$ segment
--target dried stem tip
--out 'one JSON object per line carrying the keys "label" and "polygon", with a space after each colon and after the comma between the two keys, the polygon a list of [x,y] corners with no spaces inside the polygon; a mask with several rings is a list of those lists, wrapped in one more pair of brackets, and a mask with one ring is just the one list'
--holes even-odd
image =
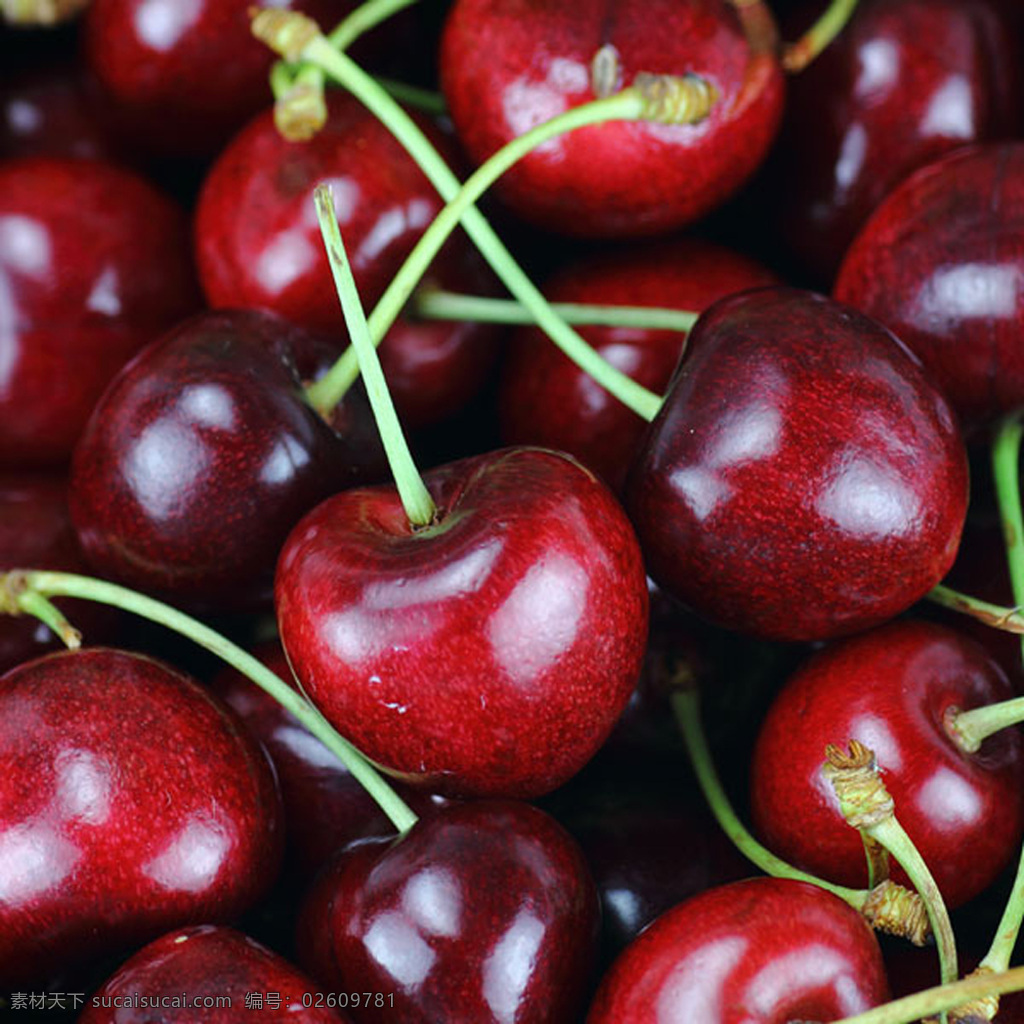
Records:
{"label": "dried stem tip", "polygon": [[[1000,1000],[999,995],[991,995],[977,998],[950,1011],[947,1018],[950,1024],[985,1024],[997,1019]],[[991,968],[980,966],[966,977],[973,977],[989,975],[995,973]],[[923,1024],[938,1024],[938,1018],[933,1017],[926,1020]]]}
{"label": "dried stem tip", "polygon": [[28,588],[27,574],[21,570],[12,570],[0,575],[0,615],[18,616],[24,613],[20,602],[20,597]]}
{"label": "dried stem tip", "polygon": [[644,101],[643,119],[674,125],[696,125],[707,118],[719,96],[718,90],[707,80],[698,75],[689,73],[681,77],[640,73],[635,76],[633,83]]}
{"label": "dried stem tip", "polygon": [[282,137],[291,142],[301,142],[309,140],[319,132],[326,122],[328,113],[323,89],[301,82],[293,87],[275,103],[274,112],[275,126]]}
{"label": "dried stem tip", "polygon": [[254,7],[249,10],[251,20],[251,30],[254,36],[289,62],[299,61],[306,46],[322,34],[318,25],[313,19],[293,10],[265,9]]}
{"label": "dried stem tip", "polygon": [[863,916],[874,929],[908,940],[917,946],[924,946],[932,932],[925,905],[919,894],[887,879],[871,890],[862,910]]}
{"label": "dried stem tip", "polygon": [[875,761],[874,752],[856,740],[850,740],[848,753],[831,743],[826,749],[826,761],[822,770],[833,786],[839,801],[841,811],[848,824],[859,830],[869,830],[894,815],[894,804],[882,780]]}

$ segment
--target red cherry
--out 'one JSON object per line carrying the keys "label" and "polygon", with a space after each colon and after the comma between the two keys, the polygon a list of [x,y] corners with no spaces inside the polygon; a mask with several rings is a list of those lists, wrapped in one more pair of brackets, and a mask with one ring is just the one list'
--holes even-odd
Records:
{"label": "red cherry", "polygon": [[48,656],[19,667],[0,678],[0,980],[18,984],[151,938],[172,927],[191,922],[231,920],[264,893],[274,877],[281,855],[280,801],[267,758],[230,711],[189,678],[142,655],[96,648]]}
{"label": "red cherry", "polygon": [[691,334],[687,351],[627,483],[627,502],[653,579],[700,614],[734,629],[774,639],[819,639],[860,630],[889,619],[919,599],[942,578],[954,560],[967,506],[967,460],[952,412],[905,348],[881,325],[835,302],[794,289],[764,289],[720,301],[704,314]]}
{"label": "red cherry", "polygon": [[861,916],[840,899],[815,886],[790,880],[757,878],[713,889],[674,908],[655,921],[623,953],[606,976],[587,1017],[587,1024],[645,1024],[657,1020],[698,1021],[702,1024],[788,1024],[796,1020],[832,1021],[861,1012],[888,1000],[888,989],[878,941]]}
{"label": "red cherry", "polygon": [[[147,945],[119,968],[87,1002],[77,1024],[125,1024],[126,1015],[138,1019],[131,1010],[133,998],[150,1000],[141,1006],[157,1007],[159,1024],[234,1024],[241,1020],[265,1020],[274,1015],[275,1006],[266,996],[276,993],[278,1018],[297,1024],[336,1024],[352,1019],[343,1012],[318,1002],[317,984],[297,968],[247,936],[226,927],[203,925],[174,931]],[[180,1005],[184,993],[190,1005]]]}
{"label": "red cherry", "polygon": [[989,0],[865,0],[856,10],[850,22],[807,70],[793,78],[774,169],[780,201],[777,222],[790,244],[819,279],[830,280],[854,236],[878,203],[911,172],[963,144],[1012,135],[1020,112],[1015,55],[1006,18]]}
{"label": "red cherry", "polygon": [[[536,444],[570,452],[620,490],[645,428],[643,421],[583,372],[536,328],[518,330],[502,372],[501,425],[503,440],[513,444]],[[722,247],[697,239],[681,239],[595,255],[559,272],[545,290],[549,301],[672,308],[699,312],[719,298],[753,287],[778,283],[776,276],[750,259]],[[581,335],[608,361],[647,388],[660,394],[666,387],[686,342],[680,332],[633,328],[593,326],[580,328]]]}
{"label": "red cherry", "polygon": [[305,901],[299,926],[300,959],[320,983],[336,991],[394,992],[394,1003],[380,1008],[366,1004],[352,1013],[361,1023],[401,1020],[405,1024],[464,1021],[476,1024],[537,1024],[575,1020],[593,961],[599,913],[596,893],[577,845],[544,813],[525,804],[474,802],[445,808],[393,843],[357,846],[339,855],[320,876]]}
{"label": "red cherry", "polygon": [[326,717],[378,765],[415,784],[452,795],[534,796],[553,789],[577,772],[607,737],[638,679],[647,629],[647,592],[639,548],[625,515],[605,486],[570,457],[540,449],[508,449],[441,467],[424,478],[441,513],[436,526],[412,529],[394,487],[353,490],[331,497],[303,519],[288,538],[279,562],[274,594],[282,641],[302,686]]}
{"label": "red cherry", "polygon": [[1020,322],[1024,319],[1024,298],[1016,283],[1022,273],[1020,236],[1024,226],[1024,143],[964,148],[910,176],[875,212],[848,251],[835,285],[835,296],[885,323],[919,356],[967,425],[987,422],[1024,402],[1024,360],[1018,340]]}
{"label": "red cherry", "polygon": [[66,460],[97,399],[113,375],[140,348],[199,305],[190,263],[186,220],[179,209],[135,174],[102,162],[52,158],[27,158],[0,163],[0,465],[42,465]]}
{"label": "red cherry", "polygon": [[302,332],[268,313],[227,311],[200,314],[142,352],[113,382],[96,409],[75,452],[72,476],[72,514],[85,554],[95,570],[133,586],[202,607],[256,607],[269,601],[276,554],[292,526],[310,507],[343,486],[366,481],[369,469],[360,462],[375,450],[347,452],[341,441],[304,400],[296,366],[298,354],[316,343]]}
{"label": "red cherry", "polygon": [[[977,755],[964,752],[947,733],[946,717],[951,709],[966,710],[1012,697],[1012,690],[999,666],[974,642],[946,628],[921,622],[900,622],[826,648],[795,673],[773,703],[758,737],[751,769],[751,804],[756,825],[766,844],[780,856],[828,879],[860,888],[866,883],[866,865],[860,835],[843,820],[830,783],[820,774],[826,745],[857,739],[874,752],[900,821],[933,873],[947,904],[956,908],[989,886],[1020,845],[1024,819],[1020,795],[1024,781],[1024,753],[1016,730],[1004,730],[986,739]],[[906,879],[896,865],[893,877]]]}
{"label": "red cherry", "polygon": [[458,0],[450,11],[441,43],[441,83],[458,136],[478,165],[507,142],[544,121],[594,98],[591,65],[599,49],[613,47],[620,69],[612,88],[630,85],[637,73],[699,74],[720,92],[709,118],[694,127],[618,121],[580,129],[531,153],[497,183],[498,192],[517,214],[550,230],[590,236],[645,235],[682,227],[720,204],[756,170],[772,141],[782,110],[783,76],[772,46],[756,54],[745,36],[735,9],[725,0],[580,0],[571,4],[537,4],[527,0]]}

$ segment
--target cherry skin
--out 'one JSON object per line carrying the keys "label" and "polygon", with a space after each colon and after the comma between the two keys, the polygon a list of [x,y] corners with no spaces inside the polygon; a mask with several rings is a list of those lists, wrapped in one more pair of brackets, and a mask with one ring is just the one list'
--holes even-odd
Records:
{"label": "cherry skin", "polygon": [[[265,1020],[275,1012],[265,994],[277,993],[279,1013],[295,1024],[337,1024],[352,1019],[340,1010],[316,1005],[316,983],[297,968],[247,936],[230,928],[208,924],[178,929],[149,944],[129,959],[89,998],[77,1024],[129,1024],[140,1019],[129,999],[137,995],[150,999],[144,1020],[160,1024],[229,1024],[242,1020]],[[259,993],[264,999],[263,1006],[247,1007],[249,993]],[[231,1003],[204,1007],[200,1003],[208,998],[215,1002],[226,999]],[[183,992],[197,1005],[179,1006]],[[312,995],[313,1007],[304,1006],[303,995]],[[151,1001],[167,999],[166,1007]]]}
{"label": "cherry skin", "polygon": [[[502,437],[509,444],[536,444],[570,452],[620,491],[644,430],[644,422],[582,371],[537,329],[523,328],[513,338],[502,373],[501,416]],[[549,301],[672,308],[699,312],[719,298],[745,289],[778,283],[776,276],[747,257],[699,239],[680,239],[592,256],[558,273],[546,290]],[[666,388],[686,342],[681,332],[617,327],[592,326],[579,328],[581,335],[609,362],[650,390],[660,393]]]}
{"label": "cherry skin", "polygon": [[446,808],[390,843],[356,846],[338,855],[318,878],[305,900],[297,932],[300,961],[321,984],[334,991],[394,992],[394,1005],[365,1005],[349,1011],[359,1024],[400,1020],[405,1024],[432,1024],[436,1021],[471,1021],[475,1024],[533,1024],[577,1020],[596,945],[599,911],[595,889],[578,846],[548,815],[526,804],[478,801]]}
{"label": "cherry skin", "polygon": [[[1020,845],[1024,816],[1020,795],[1024,781],[1024,753],[1017,730],[1005,729],[985,740],[978,754],[965,753],[946,729],[950,709],[968,710],[1014,696],[1002,670],[979,645],[946,627],[907,621],[889,625],[825,649],[795,673],[773,703],[760,732],[751,767],[751,802],[755,823],[766,844],[780,856],[830,880],[857,887],[866,884],[866,865],[860,836],[844,822],[830,783],[821,774],[825,745],[858,739],[875,753],[898,818],[933,873],[948,906],[957,907],[989,886]],[[894,864],[894,878],[906,878]]]}
{"label": "cherry skin", "polygon": [[508,449],[440,467],[424,478],[440,511],[436,525],[412,529],[393,486],[350,490],[324,502],[297,525],[282,550],[274,589],[281,640],[303,689],[336,727],[383,769],[419,786],[449,795],[535,796],[555,788],[577,772],[607,737],[638,679],[647,629],[647,590],[639,549],[627,519],[608,489],[569,456],[541,449]]}
{"label": "cherry skin", "polygon": [[304,400],[296,364],[299,351],[315,342],[279,318],[253,311],[208,312],[191,319],[148,348],[118,375],[97,407],[77,447],[72,472],[72,514],[85,554],[96,572],[195,607],[258,607],[269,602],[276,554],[295,521],[331,492],[367,479],[366,467],[348,453],[339,438]]}
{"label": "cherry skin", "polygon": [[727,199],[759,165],[774,136],[782,110],[783,78],[771,40],[747,41],[735,10],[726,0],[619,0],[611,4],[597,0],[541,5],[525,0],[458,0],[450,11],[441,42],[441,84],[458,136],[478,165],[508,141],[544,121],[594,98],[591,65],[599,49],[613,47],[621,69],[612,90],[631,84],[638,73],[699,74],[720,93],[708,119],[696,126],[668,126],[636,122],[615,122],[579,129],[530,153],[495,185],[499,194],[517,215],[553,231],[600,237],[656,234],[688,224]]}
{"label": "cherry skin", "polygon": [[1024,143],[967,147],[916,172],[886,199],[860,232],[843,261],[835,286],[835,296],[885,323],[920,357],[968,427],[988,422],[1024,402],[1024,359],[1017,339],[1024,314],[1024,300],[1014,285],[1024,262]]}
{"label": "cherry skin", "polygon": [[189,678],[152,659],[120,651],[98,648],[46,656],[17,668],[0,678],[0,979],[12,985],[143,942],[184,923],[228,921],[253,904],[272,882],[280,860],[282,836],[280,800],[267,757],[228,708]]}
{"label": "cherry skin", "polygon": [[1012,136],[1020,111],[1013,50],[1006,18],[986,0],[869,0],[860,4],[849,24],[804,73],[793,78],[774,169],[781,199],[776,220],[787,241],[818,278],[830,282],[854,236],[880,201],[913,171],[963,144]]}
{"label": "cherry skin", "polygon": [[102,162],[41,157],[3,161],[0,170],[0,466],[44,465],[66,461],[95,403],[111,378],[134,353],[200,304],[190,263],[187,219],[177,207],[134,173]]}
{"label": "cherry skin", "polygon": [[764,289],[719,301],[705,313],[691,333],[688,348],[627,483],[627,503],[654,580],[701,615],[733,629],[770,639],[813,640],[858,631],[889,619],[915,602],[942,578],[954,560],[967,506],[967,460],[953,413],[907,350],[882,325],[825,298],[793,289]]}
{"label": "cherry skin", "polygon": [[835,896],[806,882],[758,877],[713,889],[668,911],[647,928],[618,959],[604,979],[587,1018],[587,1024],[646,1024],[653,1021],[699,1021],[703,1024],[789,1024],[795,1020],[833,1021],[864,1011],[887,1000],[888,990],[882,956],[873,933],[859,914]]}

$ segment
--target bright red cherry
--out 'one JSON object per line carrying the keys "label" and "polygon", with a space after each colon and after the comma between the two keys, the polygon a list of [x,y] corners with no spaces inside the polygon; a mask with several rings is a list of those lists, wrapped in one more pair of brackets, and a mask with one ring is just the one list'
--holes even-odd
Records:
{"label": "bright red cherry", "polygon": [[25,466],[65,462],[96,402],[109,380],[140,348],[198,306],[184,215],[173,203],[132,172],[97,161],[39,157],[0,162],[0,465]]}
{"label": "bright red cherry", "polygon": [[[501,422],[503,440],[512,444],[536,444],[570,452],[620,490],[646,424],[568,359],[537,329],[523,328],[513,338],[502,373]],[[778,283],[776,276],[752,260],[723,247],[699,239],[680,239],[594,255],[559,272],[545,290],[550,301],[673,308],[698,312],[724,296],[755,287]],[[685,345],[685,335],[678,332],[633,328],[592,326],[579,328],[583,337],[608,361],[647,388],[661,394],[665,389]]]}
{"label": "bright red cherry", "polygon": [[335,496],[309,513],[289,536],[278,564],[274,596],[283,645],[304,690],[332,723],[384,769],[425,788],[453,795],[534,796],[557,787],[578,771],[606,739],[637,681],[647,632],[647,589],[639,549],[629,522],[608,489],[571,457],[541,449],[509,449],[447,465],[428,473],[425,479],[440,512],[437,523],[421,529],[411,528],[394,487],[354,489]]}
{"label": "bright red cherry", "polygon": [[517,214],[550,230],[590,236],[649,235],[680,227],[710,211],[734,192],[759,165],[773,138],[782,111],[783,79],[772,39],[747,40],[733,4],[723,0],[583,0],[569,4],[538,4],[528,0],[458,0],[450,11],[443,36],[440,63],[441,83],[458,136],[473,160],[479,164],[507,142],[547,119],[595,98],[591,68],[598,51],[613,52],[618,65],[612,89],[630,85],[637,73],[698,74],[710,82],[720,94],[707,120],[692,127],[618,121],[585,128],[548,143],[525,158],[496,184],[497,192]]}
{"label": "bright red cherry", "polygon": [[400,1020],[405,1024],[465,1021],[475,1024],[544,1024],[577,1020],[595,951],[599,911],[596,893],[581,853],[573,840],[546,814],[525,804],[478,801],[443,809],[392,843],[356,846],[342,853],[322,872],[306,899],[299,925],[300,960],[328,990],[394,993],[394,1003],[364,1005],[352,1014],[362,1024]]}
{"label": "bright red cherry", "polygon": [[[866,867],[860,835],[844,822],[830,782],[821,773],[827,743],[842,745],[855,738],[874,751],[898,819],[931,869],[948,905],[957,907],[988,887],[1019,847],[1024,826],[1024,753],[1017,730],[1006,729],[986,739],[977,754],[966,753],[949,733],[948,715],[1014,696],[1002,670],[979,645],[950,629],[921,622],[900,622],[845,641],[818,653],[792,676],[767,715],[758,738],[751,769],[751,804],[756,825],[768,847],[783,857],[829,879],[854,886],[866,885]],[[905,878],[894,865],[894,877]]]}
{"label": "bright red cherry", "polygon": [[[276,1016],[293,1024],[338,1024],[352,1019],[341,1010],[329,1007],[312,979],[276,954],[240,932],[224,927],[202,925],[179,929],[152,942],[129,959],[88,1000],[77,1024],[124,1024],[139,1017],[132,1009],[133,996],[151,1000],[142,1007],[159,1007],[157,1019],[161,1024],[234,1024],[239,1021],[261,1021]],[[189,1005],[181,1006],[182,993],[187,994]],[[331,993],[331,1002],[336,1005],[339,993]]]}
{"label": "bright red cherry", "polygon": [[1019,341],[1020,326],[1024,321],[1024,291],[1016,285],[1024,270],[1020,242],[1024,224],[1024,143],[964,148],[912,175],[884,201],[860,232],[845,258],[835,285],[835,296],[876,318],[896,333],[920,358],[968,426],[987,422],[1024,402],[1024,358]]}
{"label": "bright red cherry", "polygon": [[678,906],[661,916],[628,947],[604,978],[587,1018],[587,1024],[650,1024],[655,1021],[690,1021],[702,1024],[790,1024],[795,1021],[830,1021],[857,1014],[888,1000],[888,989],[882,956],[872,931],[857,912],[828,892],[803,882],[759,877],[713,889]]}
{"label": "bright red cherry", "polygon": [[150,658],[115,650],[91,649],[39,658],[0,677],[0,979],[10,984],[23,984],[50,972],[143,942],[184,923],[228,921],[253,904],[273,880],[281,855],[280,799],[267,757],[229,709],[189,678]]}
{"label": "bright red cherry", "polygon": [[691,333],[687,350],[627,483],[627,502],[653,579],[700,614],[730,628],[768,638],[812,640],[853,632],[889,619],[914,603],[942,578],[954,560],[966,512],[968,486],[966,455],[953,413],[910,353],[884,327],[851,309],[812,294],[791,289],[763,289],[720,301],[706,312]]}

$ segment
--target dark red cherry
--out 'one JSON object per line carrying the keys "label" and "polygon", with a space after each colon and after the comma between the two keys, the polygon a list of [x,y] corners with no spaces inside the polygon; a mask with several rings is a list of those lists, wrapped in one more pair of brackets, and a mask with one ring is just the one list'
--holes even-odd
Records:
{"label": "dark red cherry", "polygon": [[960,145],[1012,135],[1020,112],[1017,60],[1006,18],[987,0],[868,0],[860,4],[849,24],[806,71],[793,78],[774,168],[778,190],[777,224],[788,242],[819,281],[830,282],[850,242],[878,203],[910,173]]}
{"label": "dark red cherry", "polygon": [[86,556],[95,570],[133,586],[201,607],[256,607],[268,601],[277,551],[295,522],[327,494],[368,478],[359,452],[352,458],[331,428],[305,403],[296,366],[297,351],[313,343],[304,333],[276,317],[252,310],[201,313],[146,349],[119,374],[98,405],[74,454],[71,512]]}
{"label": "dark red cherry", "polygon": [[255,902],[274,879],[281,853],[280,801],[269,762],[234,714],[191,679],[150,658],[114,650],[95,648],[48,656],[18,667],[0,678],[0,978],[12,986],[144,941],[185,923],[229,921]]}
{"label": "dark red cherry", "polygon": [[[856,887],[866,884],[866,866],[860,836],[844,822],[830,782],[821,775],[826,745],[858,740],[874,752],[900,821],[931,869],[948,905],[957,907],[989,886],[1019,847],[1024,826],[1024,755],[1017,730],[1006,729],[986,739],[978,753],[969,755],[950,737],[947,718],[952,709],[967,710],[1014,696],[1000,667],[973,641],[947,628],[921,622],[900,622],[826,648],[795,673],[773,703],[758,738],[751,769],[751,804],[756,826],[768,846],[779,855],[821,876]],[[893,877],[904,878],[898,866]]]}
{"label": "dark red cherry", "polygon": [[540,449],[508,449],[443,466],[425,477],[440,513],[436,525],[413,530],[393,487],[355,489],[332,497],[306,516],[290,535],[279,560],[274,594],[282,642],[303,689],[336,727],[385,770],[427,789],[454,795],[532,796],[551,790],[576,773],[596,751],[611,730],[638,678],[647,630],[647,589],[638,547],[628,520],[607,488],[569,456]]}
{"label": "dark red cherry", "polygon": [[634,236],[664,232],[691,222],[726,200],[759,165],[773,138],[782,110],[783,78],[771,40],[747,40],[734,7],[725,0],[583,0],[570,4],[539,4],[526,0],[458,0],[450,11],[441,43],[441,83],[458,136],[474,161],[479,164],[507,142],[540,123],[596,97],[592,84],[592,64],[599,51],[613,52],[619,68],[612,89],[630,85],[638,73],[697,74],[708,80],[720,94],[707,120],[694,126],[615,122],[583,128],[543,146],[523,160],[497,183],[498,194],[519,215],[550,230],[589,236]]}
{"label": "dark red cherry", "polygon": [[464,1021],[476,1024],[539,1024],[577,1020],[595,949],[599,911],[594,885],[576,843],[547,814],[524,804],[479,801],[445,808],[390,844],[359,845],[339,855],[321,874],[305,901],[299,926],[300,960],[327,990],[394,993],[394,1004],[364,1005],[350,1012],[359,1023],[401,1020],[405,1024]]}
{"label": "dark red cherry", "polygon": [[27,158],[0,163],[0,465],[23,466],[65,462],[105,385],[133,354],[199,305],[191,266],[186,219],[178,208],[134,173],[102,162],[56,158]]}
{"label": "dark red cherry", "polygon": [[[205,157],[214,154],[244,122],[272,99],[267,77],[275,55],[251,35],[249,0],[91,0],[84,24],[84,49],[88,66],[121,116],[135,144],[165,155]],[[327,32],[356,5],[350,0],[279,0],[272,6],[296,8],[315,17]]]}
{"label": "dark red cherry", "polygon": [[[513,444],[536,444],[570,452],[620,490],[645,428],[643,421],[583,372],[536,328],[523,328],[513,337],[502,372],[501,425],[503,440]],[[753,287],[776,284],[776,276],[747,257],[699,239],[681,239],[597,254],[559,272],[545,290],[550,301],[673,308],[699,312],[721,297]],[[659,393],[665,390],[685,344],[685,334],[629,327],[580,327],[580,334],[608,361],[647,388]]]}
{"label": "dark red cherry", "polygon": [[1024,357],[1017,339],[1024,314],[1024,293],[1016,285],[1024,269],[1024,143],[967,147],[915,173],[886,199],[863,228],[846,255],[835,285],[835,296],[885,323],[918,355],[968,426],[989,421],[1024,402]]}
{"label": "dark red cherry", "polygon": [[[239,1021],[260,1021],[276,1016],[298,1024],[336,1024],[352,1020],[347,1014],[318,1000],[317,984],[300,970],[244,934],[227,927],[203,925],[175,930],[144,947],[127,961],[88,1000],[77,1024],[127,1024],[140,1018],[132,1006],[133,999],[143,997],[150,1001],[141,1006],[146,1020],[159,1024],[234,1024]],[[332,993],[331,1004],[337,1006],[337,994]],[[185,993],[190,1005],[180,1005]]]}
{"label": "dark red cherry", "polygon": [[887,1000],[888,988],[881,953],[872,931],[857,912],[829,892],[803,882],[759,877],[713,889],[678,906],[661,916],[628,947],[605,977],[587,1017],[587,1024],[648,1024],[653,1021],[691,1021],[703,1024],[790,1024],[795,1021],[830,1021],[860,1013]]}
{"label": "dark red cherry", "polygon": [[653,579],[700,614],[730,628],[772,639],[812,640],[857,631],[889,619],[916,601],[944,576],[955,556],[967,506],[967,459],[952,411],[909,352],[882,326],[851,309],[813,294],[790,289],[765,289],[722,300],[707,311],[691,333],[687,351],[631,473],[626,500]]}

